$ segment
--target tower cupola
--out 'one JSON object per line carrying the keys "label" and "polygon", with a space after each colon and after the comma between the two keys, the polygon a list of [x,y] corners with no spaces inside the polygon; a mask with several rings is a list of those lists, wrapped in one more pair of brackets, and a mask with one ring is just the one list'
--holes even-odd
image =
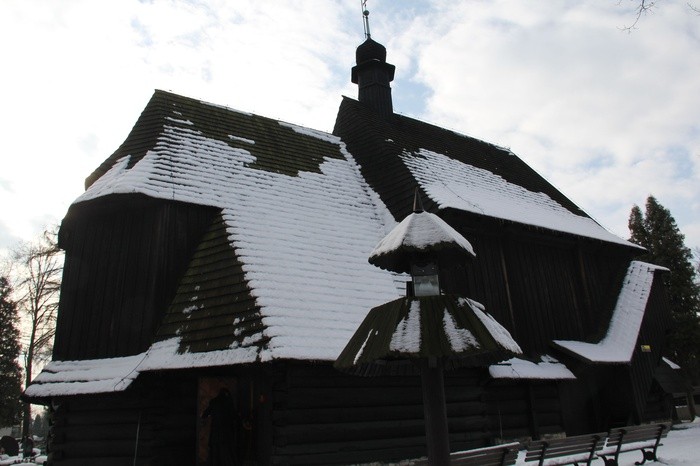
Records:
{"label": "tower cupola", "polygon": [[359,86],[358,100],[372,108],[383,118],[388,119],[393,113],[393,108],[390,83],[394,78],[395,66],[386,62],[386,47],[371,39],[367,20],[369,13],[366,9],[363,13],[365,17],[365,30],[366,40],[356,49],[356,64],[351,71],[351,81]]}

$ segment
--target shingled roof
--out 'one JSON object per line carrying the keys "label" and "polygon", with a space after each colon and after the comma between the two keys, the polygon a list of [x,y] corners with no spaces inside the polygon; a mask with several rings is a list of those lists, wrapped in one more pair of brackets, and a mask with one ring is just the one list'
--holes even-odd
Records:
{"label": "shingled roof", "polygon": [[547,229],[560,233],[640,248],[607,231],[517,156],[507,149],[408,117],[396,114],[387,120],[353,99],[343,98],[333,133],[340,136],[362,168],[362,174],[373,189],[377,191],[396,218],[405,218],[410,212],[412,190],[417,184],[426,195],[426,208],[430,211],[458,210],[500,222],[516,223],[527,228]]}
{"label": "shingled roof", "polygon": [[152,197],[220,208],[220,212],[196,250],[157,336],[159,340],[178,340],[178,353],[196,353],[240,349],[246,362],[283,358],[333,360],[372,306],[400,295],[393,276],[366,263],[368,254],[393,223],[381,201],[360,176],[360,170],[338,137],[157,90],[125,143],[87,180],[88,188],[76,204],[119,193],[140,193]]}

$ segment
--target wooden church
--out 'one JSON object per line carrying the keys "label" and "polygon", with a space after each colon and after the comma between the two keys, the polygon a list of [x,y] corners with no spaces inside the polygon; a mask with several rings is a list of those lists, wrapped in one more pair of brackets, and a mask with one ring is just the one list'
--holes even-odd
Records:
{"label": "wooden church", "polygon": [[393,113],[390,84],[396,68],[386,61],[386,48],[369,38],[358,48],[351,78],[359,87],[359,99],[342,98],[332,135],[163,91],[156,91],[122,145],[86,178],[86,191],[70,206],[60,228],[59,243],[66,253],[53,360],[25,391],[28,401],[49,406],[53,414],[48,454],[50,465],[207,465],[219,435],[208,409],[224,394],[235,406],[236,415],[228,446],[236,464],[357,464],[425,457],[426,446],[420,378],[398,370],[366,378],[337,371],[333,364],[372,308],[405,295],[408,277],[372,266],[367,258],[377,243],[411,212],[414,192],[418,186],[425,210],[437,215],[472,244],[475,258],[439,272],[441,292],[468,297],[507,330],[522,354],[496,363],[445,371],[445,388],[450,446],[454,452],[514,440],[600,431],[616,426],[668,417],[655,377],[670,320],[663,280],[665,269],[633,260],[643,250],[607,231],[508,149]]}

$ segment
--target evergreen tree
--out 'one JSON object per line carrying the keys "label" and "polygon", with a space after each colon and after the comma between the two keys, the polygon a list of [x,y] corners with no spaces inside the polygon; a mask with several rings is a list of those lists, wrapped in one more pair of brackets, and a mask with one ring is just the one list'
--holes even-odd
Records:
{"label": "evergreen tree", "polygon": [[631,235],[630,240],[646,248],[646,254],[640,259],[666,267],[671,271],[667,280],[669,299],[672,313],[673,327],[669,341],[668,354],[685,368],[694,380],[700,380],[700,321],[698,317],[700,310],[700,287],[695,280],[695,269],[692,263],[692,251],[684,245],[684,238],[669,210],[663,207],[653,196],[648,196],[644,215],[636,204],[632,209],[628,224]]}
{"label": "evergreen tree", "polygon": [[0,400],[0,426],[12,426],[19,422],[22,405],[20,401],[22,375],[18,360],[20,352],[17,304],[10,299],[11,290],[8,280],[0,275]]}
{"label": "evergreen tree", "polygon": [[31,429],[32,435],[44,439],[47,437],[49,428],[49,422],[48,418],[49,414],[47,409],[45,407],[41,413],[37,414],[34,418]]}

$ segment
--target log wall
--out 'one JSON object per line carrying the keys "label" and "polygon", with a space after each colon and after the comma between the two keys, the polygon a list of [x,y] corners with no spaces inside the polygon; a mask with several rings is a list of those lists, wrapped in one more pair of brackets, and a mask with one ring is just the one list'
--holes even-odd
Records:
{"label": "log wall", "polygon": [[505,380],[490,382],[485,391],[485,399],[488,409],[488,426],[496,443],[527,439],[538,439],[550,435],[564,432],[560,398],[557,382],[548,382]]}
{"label": "log wall", "polygon": [[135,465],[163,466],[177,464],[194,464],[196,413],[196,397],[195,384],[182,379],[150,377],[139,387],[131,387],[125,392],[106,395],[78,396],[54,400],[52,422],[48,443],[49,463],[56,466]]}
{"label": "log wall", "polygon": [[[272,387],[273,404],[272,421],[274,436],[274,445],[271,463],[284,465],[303,464],[343,464],[418,458],[426,455],[425,434],[420,377],[357,377],[339,373],[327,364],[308,364],[290,363],[276,367]],[[460,370],[446,373],[445,385],[451,448],[455,451],[485,446],[491,441],[481,383],[485,374],[477,371]]]}
{"label": "log wall", "polygon": [[440,279],[445,292],[468,296],[484,304],[488,312],[509,330],[526,354],[533,356],[549,352],[552,339],[586,340],[604,335],[622,280],[632,257],[630,250],[590,241],[577,240],[568,236],[554,237],[474,217],[465,219],[464,215],[446,215],[446,219],[460,231],[474,246],[477,258],[460,268],[442,272]]}

